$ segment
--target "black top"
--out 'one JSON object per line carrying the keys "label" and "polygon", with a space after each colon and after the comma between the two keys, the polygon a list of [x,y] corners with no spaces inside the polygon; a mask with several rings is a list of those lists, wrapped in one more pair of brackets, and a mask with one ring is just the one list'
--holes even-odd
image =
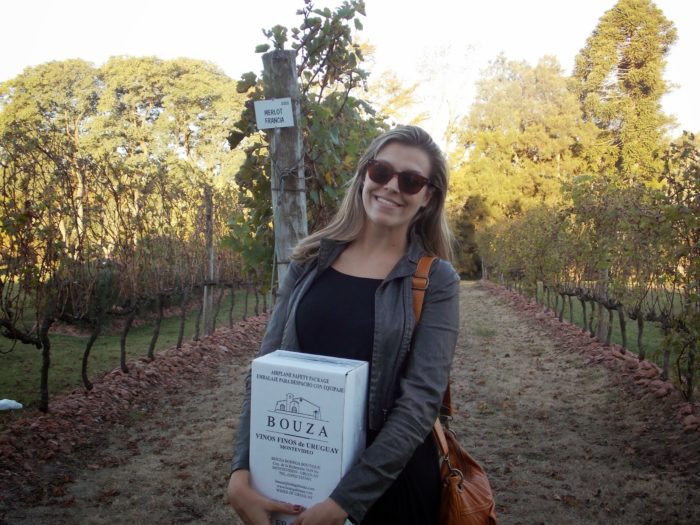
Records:
{"label": "black top", "polygon": [[296,315],[296,328],[300,348],[306,353],[361,360],[371,362],[374,328],[375,293],[383,279],[366,278],[347,275],[329,267],[318,278],[300,301]]}
{"label": "black top", "polygon": [[[362,360],[371,364],[374,330],[375,292],[383,280],[346,275],[330,267],[318,277],[300,301],[296,315],[297,337],[302,351],[307,353]],[[367,512],[361,525],[436,525],[437,521],[441,484],[437,448],[430,432],[418,447],[404,469],[392,485]],[[367,447],[373,442],[379,432],[367,433]]]}

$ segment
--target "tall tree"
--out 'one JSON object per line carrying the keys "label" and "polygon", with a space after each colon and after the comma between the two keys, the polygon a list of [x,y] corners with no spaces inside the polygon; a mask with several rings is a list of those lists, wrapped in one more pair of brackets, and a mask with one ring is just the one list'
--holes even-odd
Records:
{"label": "tall tree", "polygon": [[576,59],[572,85],[581,103],[586,120],[595,123],[601,131],[600,140],[608,146],[603,171],[610,176],[617,176],[626,181],[636,180],[649,183],[658,178],[662,165],[660,152],[664,147],[662,139],[671,120],[662,112],[660,102],[663,95],[669,91],[669,85],[662,77],[668,52],[678,36],[673,24],[651,0],[619,0],[615,6],[604,14]]}
{"label": "tall tree", "polygon": [[[601,181],[590,186],[594,201],[601,205],[612,194],[632,189],[637,184],[657,186],[662,167],[661,153],[665,147],[663,138],[670,119],[661,112],[660,99],[669,89],[663,77],[666,56],[677,37],[674,26],[650,0],[619,0],[615,6],[604,14],[576,59],[572,87],[580,101],[585,119],[599,127],[598,142],[601,146],[601,161],[594,173]],[[603,214],[597,213],[590,218],[597,232],[598,270],[599,279],[596,294],[599,301],[599,313],[602,319],[602,304],[608,300],[609,269],[606,262],[610,257],[607,242],[619,235],[617,223],[609,213]],[[603,321],[598,327],[599,339],[607,328]]]}
{"label": "tall tree", "polygon": [[567,89],[567,82],[555,58],[545,57],[534,67],[522,62],[507,61],[502,55],[490,65],[478,85],[477,97],[461,131],[455,138],[458,146],[453,155],[453,164],[457,165],[452,181],[452,192],[448,206],[454,211],[460,210],[470,195],[482,195],[494,218],[513,216],[534,205],[560,201],[560,184],[585,169],[584,142],[591,134],[581,120],[579,107],[575,98]]}
{"label": "tall tree", "polygon": [[456,146],[452,154],[453,171],[447,206],[454,228],[461,236],[459,271],[474,275],[478,272],[478,248],[474,241],[474,232],[489,222],[516,217],[535,206],[556,204],[562,201],[561,185],[587,169],[592,157],[589,146],[596,127],[582,121],[578,102],[567,86],[567,80],[555,58],[545,57],[534,67],[522,62],[509,61],[501,55],[486,70],[478,85],[477,98],[452,141]]}

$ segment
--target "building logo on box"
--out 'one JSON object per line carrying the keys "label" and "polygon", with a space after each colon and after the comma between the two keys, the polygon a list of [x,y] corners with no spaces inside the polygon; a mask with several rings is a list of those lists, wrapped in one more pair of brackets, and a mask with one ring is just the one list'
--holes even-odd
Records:
{"label": "building logo on box", "polygon": [[306,399],[299,397],[295,397],[292,393],[287,393],[286,399],[277,401],[275,407],[274,411],[284,413],[307,416],[316,419],[321,419],[320,407]]}
{"label": "building logo on box", "polygon": [[280,432],[281,431],[290,432],[299,437],[303,437],[308,439],[317,438],[328,438],[328,434],[323,423],[328,422],[321,418],[321,411],[320,406],[300,396],[296,396],[291,393],[287,393],[285,399],[276,401],[274,408],[275,409],[268,411],[276,415],[267,415],[267,425],[268,430]]}

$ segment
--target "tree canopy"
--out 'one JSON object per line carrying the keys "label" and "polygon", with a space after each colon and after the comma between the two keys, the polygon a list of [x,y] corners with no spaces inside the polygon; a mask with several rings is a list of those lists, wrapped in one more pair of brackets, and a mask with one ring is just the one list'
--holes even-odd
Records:
{"label": "tree canopy", "polygon": [[664,134],[671,119],[662,113],[660,100],[670,87],[663,77],[667,54],[677,38],[676,28],[650,0],[619,0],[614,7],[604,14],[576,59],[572,85],[579,99],[585,119],[594,123],[601,131],[599,141],[607,146],[604,172],[624,179],[653,182],[661,170],[660,151],[663,147]]}
{"label": "tree canopy", "polygon": [[[209,63],[185,59],[166,61],[150,57],[134,58],[116,57],[98,69],[80,59],[49,63],[25,70],[21,75],[0,85],[0,164],[3,173],[1,249],[4,263],[2,275],[2,308],[4,320],[19,330],[20,302],[30,300],[40,318],[45,312],[46,289],[60,283],[93,282],[98,260],[109,260],[117,264],[123,277],[117,284],[126,296],[169,289],[194,280],[192,259],[197,258],[201,216],[201,196],[204,184],[217,185],[220,214],[231,215],[236,202],[233,179],[239,161],[226,142],[227,132],[242,107],[242,97],[235,92],[235,82]],[[85,291],[81,299],[87,312],[90,293]],[[27,328],[37,324],[26,318]]]}

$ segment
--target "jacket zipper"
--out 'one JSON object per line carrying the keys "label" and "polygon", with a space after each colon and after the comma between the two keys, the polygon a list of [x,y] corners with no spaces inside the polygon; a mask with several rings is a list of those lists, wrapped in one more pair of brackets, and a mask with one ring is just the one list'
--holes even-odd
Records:
{"label": "jacket zipper", "polygon": [[[408,341],[408,347],[405,352],[403,343],[399,348],[396,361],[396,366],[393,367],[390,380],[388,384],[388,388],[384,393],[382,403],[386,408],[382,408],[383,420],[384,424],[388,418],[389,409],[387,405],[393,393],[391,388],[395,386],[395,382],[398,381],[398,373],[403,367],[403,362],[411,351],[411,347],[413,342],[413,334],[416,328],[415,324]],[[406,337],[405,328],[404,329],[404,333],[402,337]]]}

